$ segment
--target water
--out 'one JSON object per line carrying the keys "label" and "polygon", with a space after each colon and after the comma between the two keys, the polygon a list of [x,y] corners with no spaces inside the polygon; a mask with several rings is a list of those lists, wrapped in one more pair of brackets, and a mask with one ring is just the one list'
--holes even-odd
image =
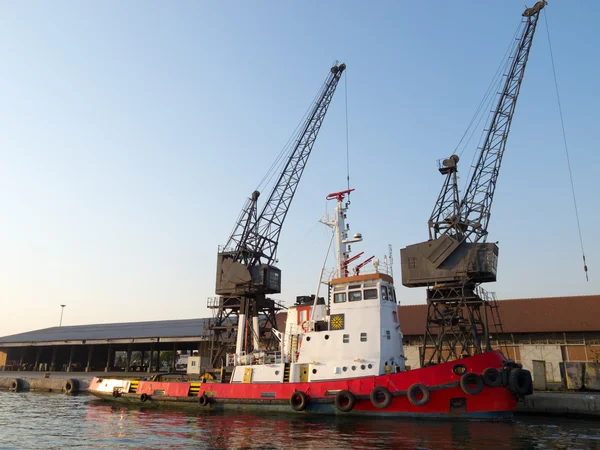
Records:
{"label": "water", "polygon": [[0,448],[36,449],[81,448],[182,448],[189,447],[211,449],[258,448],[345,449],[505,449],[600,449],[600,422],[592,420],[517,417],[513,422],[503,423],[451,421],[431,421],[345,418],[221,413],[184,412],[172,409],[166,410],[145,409],[112,405],[86,395],[74,397],[55,394],[0,392]]}

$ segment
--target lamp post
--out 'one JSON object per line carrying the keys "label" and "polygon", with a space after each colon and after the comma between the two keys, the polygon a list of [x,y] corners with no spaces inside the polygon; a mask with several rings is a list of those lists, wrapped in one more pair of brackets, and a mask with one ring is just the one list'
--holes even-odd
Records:
{"label": "lamp post", "polygon": [[61,306],[61,315],[60,320],[59,327],[62,326],[62,321],[63,317],[64,307],[67,306],[63,304],[59,305]]}

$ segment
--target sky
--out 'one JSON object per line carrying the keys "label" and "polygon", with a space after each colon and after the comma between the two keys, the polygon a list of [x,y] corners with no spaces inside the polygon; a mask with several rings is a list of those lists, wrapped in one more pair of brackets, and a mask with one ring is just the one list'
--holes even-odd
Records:
{"label": "sky", "polygon": [[[401,287],[399,249],[428,238],[427,222],[443,180],[437,171],[437,161],[453,153],[521,21],[522,0],[495,2],[334,1],[173,2],[127,1],[0,2],[0,209],[0,336],[59,325],[62,304],[66,304],[62,325],[208,317],[207,298],[214,295],[217,246],[225,243],[246,197],[251,194],[293,132],[337,59],[347,65],[284,225],[278,253],[283,283],[282,302],[292,304],[296,296],[314,293],[329,239],[327,228],[317,220],[335,206],[324,201],[327,194],[346,188],[347,144],[353,200],[347,221],[365,240],[354,249],[382,258],[392,244],[398,296],[402,304],[425,303],[425,290]],[[498,281],[485,287],[502,299],[600,294],[600,245],[594,227],[600,220],[597,180],[600,164],[597,140],[600,63],[599,2],[554,1],[548,5],[538,25],[501,169],[489,229],[491,240],[500,242]],[[549,25],[590,280],[586,283],[552,73],[546,21]],[[476,150],[477,134],[463,157],[465,171]]]}

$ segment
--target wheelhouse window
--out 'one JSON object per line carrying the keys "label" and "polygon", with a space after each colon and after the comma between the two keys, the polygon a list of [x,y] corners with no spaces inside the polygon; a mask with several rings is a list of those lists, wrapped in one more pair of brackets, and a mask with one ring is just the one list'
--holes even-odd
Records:
{"label": "wheelhouse window", "polygon": [[360,341],[362,342],[366,342],[367,340],[367,334],[366,332],[362,332],[360,335]]}
{"label": "wheelhouse window", "polygon": [[343,337],[343,343],[349,343],[349,334],[344,334]]}
{"label": "wheelhouse window", "polygon": [[335,293],[334,296],[334,303],[341,303],[346,302],[346,293],[344,292],[342,293]]}
{"label": "wheelhouse window", "polygon": [[381,292],[382,300],[384,301],[388,301],[388,290],[386,286],[381,286]]}
{"label": "wheelhouse window", "polygon": [[351,291],[348,293],[349,297],[349,301],[358,301],[362,300],[362,291],[358,290],[359,291]]}
{"label": "wheelhouse window", "polygon": [[378,293],[376,288],[372,289],[365,289],[364,292],[364,298],[365,300],[376,299],[378,298]]}
{"label": "wheelhouse window", "polygon": [[397,303],[396,295],[395,293],[395,289],[392,287],[390,287],[389,290],[389,298],[391,302]]}

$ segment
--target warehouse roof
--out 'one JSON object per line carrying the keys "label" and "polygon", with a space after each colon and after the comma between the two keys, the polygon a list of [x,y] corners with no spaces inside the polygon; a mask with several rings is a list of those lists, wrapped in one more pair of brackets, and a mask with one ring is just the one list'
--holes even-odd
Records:
{"label": "warehouse roof", "polygon": [[[600,331],[600,295],[536,298],[498,300],[499,311],[505,333],[536,333]],[[418,305],[404,305],[399,307],[399,312],[402,331],[405,336],[411,336],[424,335],[427,313],[427,305],[422,304]],[[286,313],[281,313],[278,317],[278,323],[283,327],[286,319]]]}
{"label": "warehouse roof", "polygon": [[[0,344],[49,344],[114,342],[120,340],[126,340],[134,342],[165,342],[181,340],[195,341],[206,340],[208,336],[208,318],[175,320],[54,327],[17,334],[0,338]],[[504,333],[576,332],[591,331],[600,331],[600,295],[584,296],[516,299],[498,301]],[[399,307],[403,335],[411,336],[424,334],[427,310],[427,305],[408,305]],[[280,328],[284,327],[286,312],[278,314],[278,323]]]}
{"label": "warehouse roof", "polygon": [[[504,333],[578,332],[600,331],[600,295],[536,298],[498,300],[499,310]],[[424,335],[427,312],[427,305],[408,305],[399,307],[403,335]]]}
{"label": "warehouse roof", "polygon": [[45,343],[57,343],[89,341],[102,341],[107,342],[122,339],[151,341],[156,340],[191,338],[195,340],[201,340],[207,336],[207,319],[172,320],[145,322],[119,323],[54,327],[17,334],[0,338],[0,344],[44,342]]}

